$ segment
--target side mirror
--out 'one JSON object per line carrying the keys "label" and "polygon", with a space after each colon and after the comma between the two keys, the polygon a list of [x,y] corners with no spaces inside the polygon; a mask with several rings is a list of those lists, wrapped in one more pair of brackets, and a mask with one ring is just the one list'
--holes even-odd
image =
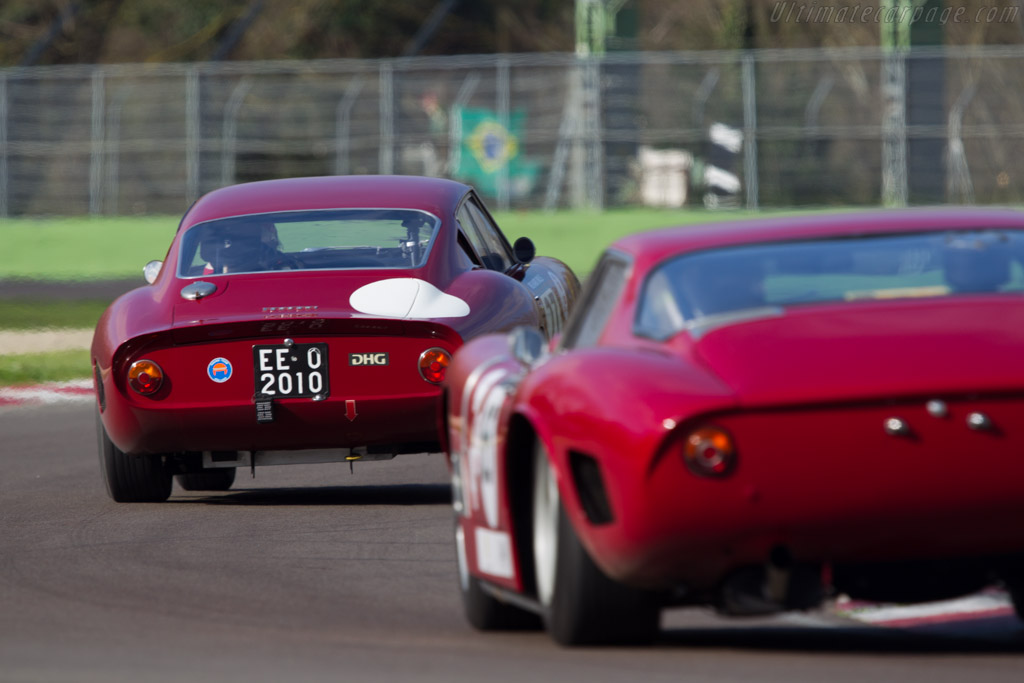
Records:
{"label": "side mirror", "polygon": [[533,260],[536,254],[536,249],[534,243],[527,237],[520,237],[515,242],[513,246],[514,255],[519,262],[525,264]]}
{"label": "side mirror", "polygon": [[540,332],[530,327],[522,326],[516,328],[510,333],[509,342],[512,354],[522,365],[529,367],[538,361],[545,353],[545,341]]}
{"label": "side mirror", "polygon": [[163,262],[159,260],[152,260],[145,265],[143,269],[143,273],[145,280],[148,284],[153,284],[158,276],[162,268]]}

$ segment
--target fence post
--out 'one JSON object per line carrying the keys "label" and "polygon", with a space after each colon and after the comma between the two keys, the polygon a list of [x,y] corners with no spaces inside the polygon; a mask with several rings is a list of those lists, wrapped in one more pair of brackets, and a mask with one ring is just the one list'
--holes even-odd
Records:
{"label": "fence post", "polygon": [[905,53],[901,50],[890,50],[882,57],[882,101],[883,113],[882,184],[883,204],[887,206],[902,207],[908,203],[906,104],[906,70]]}
{"label": "fence post", "polygon": [[200,98],[199,75],[197,67],[190,67],[187,73],[185,85],[186,145],[186,205],[191,206],[198,198],[200,181],[200,155],[199,144],[201,132],[200,127]]}
{"label": "fence post", "polygon": [[0,74],[0,218],[5,218],[9,215],[8,198],[8,155],[7,132],[8,107],[7,84],[7,74]]}
{"label": "fence post", "polygon": [[221,187],[236,183],[236,153],[237,131],[237,119],[245,98],[251,86],[251,78],[245,75],[234,89],[225,108],[222,131]]}
{"label": "fence post", "polygon": [[744,121],[744,182],[746,189],[746,205],[748,210],[755,210],[759,208],[757,125],[756,79],[754,54],[750,51],[745,51],[742,60],[742,78]]}
{"label": "fence post", "polygon": [[[497,63],[496,83],[497,97],[496,107],[500,125],[509,139],[513,136],[510,127],[510,82],[509,63],[507,58],[501,57]],[[497,188],[498,192],[498,209],[506,212],[510,205],[510,194],[509,181],[510,177],[509,166],[511,162],[511,157],[507,155],[504,162],[499,169]],[[510,140],[505,140],[507,145]],[[522,153],[520,149],[518,153]]]}
{"label": "fence post", "polygon": [[602,135],[602,87],[601,83],[602,57],[586,58],[584,69],[584,89],[586,165],[585,167],[587,208],[594,210],[603,210],[605,192]]}
{"label": "fence post", "polygon": [[89,214],[98,215],[102,209],[103,172],[105,103],[104,71],[100,68],[93,69],[92,81],[91,146],[89,183]]}
{"label": "fence post", "polygon": [[383,62],[380,66],[379,76],[380,86],[380,138],[379,161],[379,173],[387,175],[394,173],[394,107],[393,84],[393,69],[390,62]]}

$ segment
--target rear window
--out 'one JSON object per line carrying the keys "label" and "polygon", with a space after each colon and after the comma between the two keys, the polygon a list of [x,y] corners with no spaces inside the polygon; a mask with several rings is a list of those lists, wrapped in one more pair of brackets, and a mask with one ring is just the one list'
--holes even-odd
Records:
{"label": "rear window", "polygon": [[346,209],[249,215],[206,222],[189,228],[181,242],[179,277],[212,276],[231,273],[248,273],[291,270],[333,270],[379,268],[396,269],[420,267],[426,262],[441,221],[430,213],[409,209]]}
{"label": "rear window", "polygon": [[1015,231],[974,230],[875,236],[739,246],[686,254],[667,260],[648,274],[643,288],[636,323],[637,335],[665,340],[692,325],[704,324],[709,317],[733,315],[766,307],[780,308],[819,302],[853,302],[875,299],[952,296],[971,293],[1024,291],[1024,235]]}

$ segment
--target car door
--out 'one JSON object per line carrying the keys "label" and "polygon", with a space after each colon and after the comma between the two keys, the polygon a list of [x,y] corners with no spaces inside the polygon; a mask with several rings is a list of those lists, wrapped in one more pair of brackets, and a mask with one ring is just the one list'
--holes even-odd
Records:
{"label": "car door", "polygon": [[463,246],[472,249],[471,259],[488,269],[503,273],[517,281],[538,311],[541,322],[541,331],[549,338],[561,331],[579,288],[578,282],[565,265],[553,259],[542,258],[528,263],[519,262],[509,243],[476,194],[469,194],[459,209],[457,217],[465,238]]}

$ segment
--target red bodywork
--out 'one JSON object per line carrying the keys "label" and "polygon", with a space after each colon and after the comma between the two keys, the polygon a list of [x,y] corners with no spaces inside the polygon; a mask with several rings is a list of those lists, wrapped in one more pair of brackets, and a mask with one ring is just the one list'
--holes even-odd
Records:
{"label": "red bodywork", "polygon": [[[369,448],[383,454],[436,450],[439,387],[422,379],[418,367],[420,354],[434,346],[450,352],[482,333],[504,331],[524,324],[556,333],[579,287],[574,274],[559,261],[542,257],[501,272],[470,262],[456,213],[467,200],[482,205],[470,187],[453,181],[418,177],[354,176],[275,180],[223,188],[204,196],[185,214],[156,281],[117,298],[98,321],[91,350],[103,427],[116,447],[128,454]],[[192,225],[232,216],[358,207],[416,209],[440,218],[440,227],[426,262],[416,269],[295,270],[215,276],[216,293],[198,300],[185,299],[181,289],[203,278],[179,278],[179,247],[183,235]],[[297,344],[327,343],[329,360],[329,395],[326,399],[284,398],[273,402],[273,422],[258,423],[254,398],[254,345],[281,344],[288,338]],[[393,318],[356,312],[349,298],[359,287],[388,278],[417,278],[468,304],[468,315],[427,319]],[[166,372],[163,386],[152,396],[139,395],[125,384],[130,363],[142,358],[156,362]],[[207,366],[220,357],[228,360],[234,368],[229,380],[215,383],[207,374]],[[353,365],[349,354],[389,354],[385,365]]]}
{"label": "red bodywork", "polygon": [[[608,577],[637,587],[684,590],[696,602],[713,600],[714,590],[740,568],[766,565],[774,549],[784,548],[788,559],[821,567],[991,557],[1021,557],[1024,545],[1024,369],[1024,300],[1019,293],[811,304],[789,307],[780,315],[723,324],[697,335],[685,331],[661,342],[634,335],[640,286],[653,267],[674,255],[726,246],[833,237],[983,228],[1024,231],[1024,214],[1015,211],[947,209],[882,212],[771,219],[669,229],[627,237],[610,248],[629,264],[625,283],[595,345],[570,350],[558,346],[532,366],[515,360],[505,338],[487,336],[460,348],[447,375],[449,444],[469,572],[486,583],[531,597],[529,513],[531,445],[539,439],[553,464],[565,513],[587,551]],[[735,438],[737,462],[728,476],[706,479],[689,471],[682,456],[683,441],[697,426],[721,426]],[[586,510],[587,485],[576,466],[581,460],[596,463],[611,519],[597,519]],[[967,428],[967,415],[981,411],[996,425],[987,431]],[[895,416],[911,426],[908,436],[890,436],[882,425]],[[948,411],[940,417],[927,412],[927,402],[944,400]],[[568,328],[593,304],[585,292]]]}

